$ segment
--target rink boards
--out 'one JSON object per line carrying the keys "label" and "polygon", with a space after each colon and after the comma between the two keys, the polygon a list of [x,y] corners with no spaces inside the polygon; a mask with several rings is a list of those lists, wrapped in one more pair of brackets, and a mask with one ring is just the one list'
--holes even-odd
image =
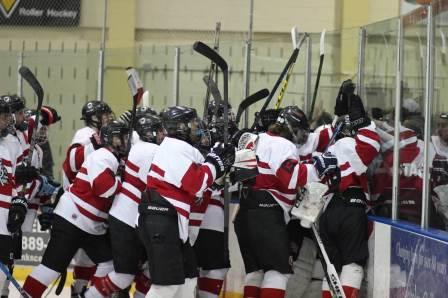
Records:
{"label": "rink boards", "polygon": [[[423,297],[427,298],[446,297],[448,292],[447,268],[448,264],[448,233],[438,230],[421,230],[419,226],[377,217],[370,217],[374,227],[369,242],[370,256],[366,272],[366,284],[368,297],[379,298]],[[242,292],[244,280],[244,268],[232,223],[230,223],[229,230],[231,263],[232,267],[229,272],[225,286],[226,292],[223,296],[229,298],[242,297]],[[45,247],[40,243],[48,241],[48,233],[39,233],[37,223],[32,232],[26,234],[26,243],[22,244],[28,260],[22,262],[23,266],[16,267],[15,276],[19,279],[25,278],[30,271],[33,265],[37,265]],[[231,203],[230,214],[232,214],[236,205]],[[70,282],[71,278],[70,274],[66,282]]]}

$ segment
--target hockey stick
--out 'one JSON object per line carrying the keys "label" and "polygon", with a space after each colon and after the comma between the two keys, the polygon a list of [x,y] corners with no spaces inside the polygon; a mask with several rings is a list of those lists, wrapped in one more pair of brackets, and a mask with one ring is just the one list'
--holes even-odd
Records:
{"label": "hockey stick", "polygon": [[279,109],[285,93],[288,85],[289,79],[293,71],[298,54],[300,48],[304,41],[307,34],[304,35],[301,39],[298,45],[297,42],[297,28],[293,27],[291,31],[293,46],[293,50],[298,49],[297,54],[292,64],[290,65],[285,78],[283,82],[282,88],[280,90],[279,94],[277,98],[277,101],[274,107],[274,109],[278,110]]}
{"label": "hockey stick", "polygon": [[317,230],[315,222],[311,226],[317,243],[319,248],[319,254],[321,258],[322,262],[321,262],[329,285],[334,297],[339,298],[346,298],[345,294],[342,287],[338,274],[334,266],[330,261],[322,241]]}
{"label": "hockey stick", "polygon": [[31,162],[36,142],[35,140],[35,136],[39,122],[40,115],[44,97],[44,93],[43,89],[41,85],[35,76],[27,66],[23,66],[19,68],[19,72],[23,79],[25,79],[31,87],[37,96],[37,104],[35,120],[35,124],[32,130],[31,136],[29,136],[31,141],[30,142],[30,146],[28,155],[26,158],[26,163],[29,164]]}
{"label": "hockey stick", "polygon": [[[207,84],[206,94],[205,96],[204,103],[203,120],[206,121],[208,114],[208,109],[211,90],[211,86]],[[214,45],[213,50],[217,51],[219,47],[219,38],[221,27],[221,23],[217,21],[215,29]],[[209,72],[207,77],[209,78],[213,78],[213,75],[215,71],[215,64],[212,60],[211,62]]]}
{"label": "hockey stick", "polygon": [[[218,116],[218,113],[219,105],[223,102],[221,94],[215,81],[209,77],[204,75],[203,80],[204,82],[210,91],[208,91],[212,94],[214,101],[215,105],[213,113],[213,114],[216,120]],[[204,117],[208,117],[208,107],[207,109],[207,113]],[[203,119],[203,120],[207,122],[207,119]],[[208,104],[209,106],[209,102],[208,100]]]}
{"label": "hockey stick", "polygon": [[243,112],[250,106],[255,103],[265,98],[269,95],[269,90],[265,88],[264,88],[251,95],[242,101],[239,106],[238,109],[236,116],[236,124],[238,125]]}
{"label": "hockey stick", "polygon": [[[267,108],[273,97],[280,84],[288,71],[291,65],[296,61],[299,51],[300,46],[299,46],[294,49],[294,50],[286,64],[275,84],[269,95],[258,114],[255,118],[254,122],[251,127],[251,130],[255,130],[254,129],[259,121],[259,120]],[[304,39],[307,35],[305,34],[302,38],[300,45],[302,44]]]}
{"label": "hockey stick", "polygon": [[[228,116],[228,66],[225,60],[215,51],[203,43],[199,41],[194,43],[193,48],[195,51],[201,54],[209,59],[215,63],[220,68],[223,73],[224,89],[224,107],[223,111],[224,125],[224,130],[223,134],[224,138],[224,143],[227,145],[229,141],[228,128],[229,121]],[[224,244],[225,258],[229,257],[229,212],[230,196],[228,188],[229,188],[227,179],[225,179],[224,188]]]}
{"label": "hockey stick", "polygon": [[136,111],[137,107],[141,100],[144,92],[143,90],[143,86],[141,82],[137,72],[133,67],[127,67],[126,70],[128,85],[130,89],[133,99],[131,118],[129,126],[128,141],[125,156],[128,156],[132,144],[131,143],[135,124],[136,120]]}
{"label": "hockey stick", "polygon": [[318,70],[314,89],[313,94],[312,102],[309,115],[308,116],[309,121],[311,121],[313,116],[314,109],[317,96],[317,93],[321,76],[321,75],[324,59],[325,35],[326,31],[326,30],[324,29],[321,34],[320,41],[320,58]]}
{"label": "hockey stick", "polygon": [[23,298],[29,298],[28,294],[25,291],[20,285],[17,281],[11,274],[8,268],[1,262],[0,263],[0,269],[6,276],[16,288],[19,292]]}
{"label": "hockey stick", "polygon": [[55,293],[58,297],[62,292],[63,288],[64,288],[67,276],[67,271],[65,270],[60,274],[60,278],[57,286],[55,292]]}

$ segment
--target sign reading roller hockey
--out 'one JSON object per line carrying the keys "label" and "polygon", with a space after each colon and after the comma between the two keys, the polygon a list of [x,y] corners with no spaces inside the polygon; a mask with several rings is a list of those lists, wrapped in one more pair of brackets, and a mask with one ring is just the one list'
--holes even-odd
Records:
{"label": "sign reading roller hockey", "polygon": [[57,0],[0,0],[0,25],[31,26],[63,26],[67,27],[79,25],[80,17],[80,4],[81,0],[67,0],[63,1]]}

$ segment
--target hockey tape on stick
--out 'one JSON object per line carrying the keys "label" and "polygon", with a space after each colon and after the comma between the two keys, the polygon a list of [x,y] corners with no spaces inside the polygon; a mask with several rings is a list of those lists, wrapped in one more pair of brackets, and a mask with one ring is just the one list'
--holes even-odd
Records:
{"label": "hockey tape on stick", "polygon": [[128,85],[130,90],[133,97],[134,104],[136,105],[140,104],[143,94],[144,93],[143,86],[137,72],[134,68],[130,67],[126,69]]}
{"label": "hockey tape on stick", "polygon": [[297,41],[298,31],[296,26],[294,26],[291,30],[291,35],[293,47],[293,50],[297,48]]}
{"label": "hockey tape on stick", "polygon": [[320,58],[317,76],[314,89],[313,94],[312,102],[309,115],[308,114],[308,118],[311,122],[311,120],[313,116],[315,104],[317,98],[317,94],[321,76],[325,52],[324,54],[325,46],[325,36],[326,30],[324,29],[321,34],[320,41]]}
{"label": "hockey tape on stick", "polygon": [[319,253],[321,257],[322,265],[324,267],[324,271],[330,288],[332,293],[333,293],[333,297],[340,298],[346,298],[345,294],[342,287],[338,274],[334,266],[330,261],[325,249],[322,241],[317,230],[315,223],[314,222],[311,226],[319,249]]}
{"label": "hockey tape on stick", "polygon": [[251,95],[242,101],[239,106],[238,109],[236,116],[236,124],[238,125],[243,112],[250,106],[255,103],[269,96],[269,90],[265,88],[264,88]]}
{"label": "hockey tape on stick", "polygon": [[16,288],[19,292],[23,298],[30,298],[23,288],[20,285],[17,281],[11,274],[8,268],[1,262],[0,263],[0,269],[6,276]]}
{"label": "hockey tape on stick", "polygon": [[43,89],[41,85],[35,76],[28,67],[24,66],[19,68],[19,72],[23,79],[30,85],[37,97],[37,104],[35,120],[35,124],[32,131],[31,135],[31,139],[29,152],[26,158],[28,163],[31,161],[36,141],[35,140],[35,134],[37,130],[38,125],[44,97],[44,93]]}

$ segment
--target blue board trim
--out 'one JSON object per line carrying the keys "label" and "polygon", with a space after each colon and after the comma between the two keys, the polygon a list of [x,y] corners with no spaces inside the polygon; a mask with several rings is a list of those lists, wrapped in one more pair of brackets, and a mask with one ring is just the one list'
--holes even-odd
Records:
{"label": "blue board trim", "polygon": [[438,240],[444,242],[448,243],[448,232],[441,230],[431,228],[427,229],[423,229],[418,225],[404,221],[399,221],[401,220],[394,221],[389,218],[368,215],[369,220],[378,222],[386,224],[397,228],[415,233],[421,235]]}

